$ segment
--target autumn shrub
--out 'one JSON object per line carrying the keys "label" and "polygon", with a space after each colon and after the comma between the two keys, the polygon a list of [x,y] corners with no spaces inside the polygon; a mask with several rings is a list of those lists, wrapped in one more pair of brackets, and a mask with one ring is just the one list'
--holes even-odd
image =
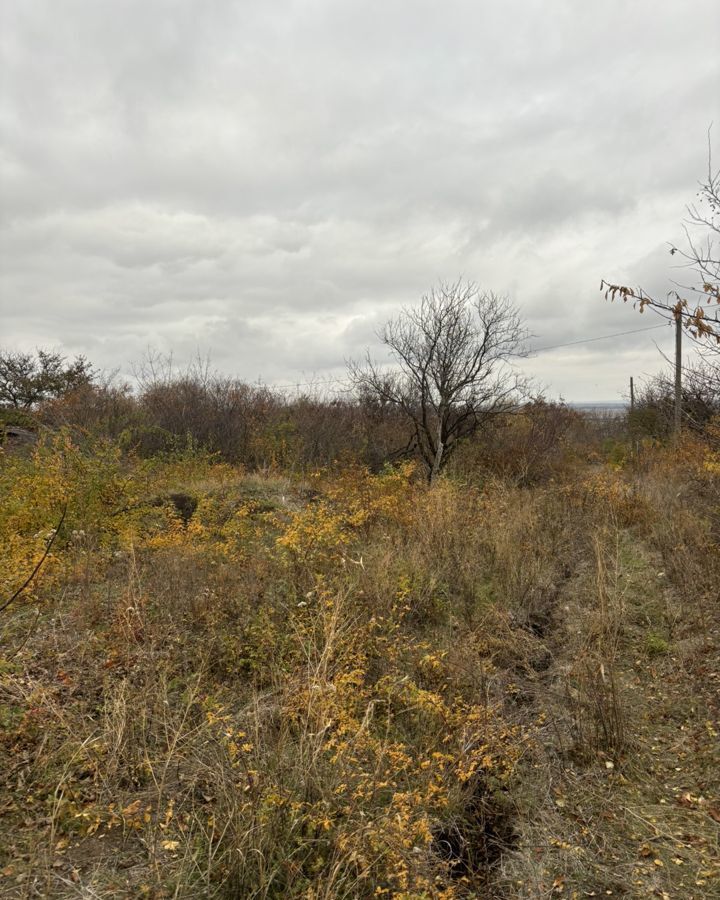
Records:
{"label": "autumn shrub", "polygon": [[453,466],[454,470],[476,478],[486,472],[519,485],[530,485],[567,475],[576,451],[574,445],[578,430],[583,424],[581,415],[562,404],[556,404],[537,399],[514,412],[501,417],[462,448]]}
{"label": "autumn shrub", "polygon": [[76,440],[86,432],[97,438],[105,437],[115,439],[132,427],[138,420],[138,407],[129,385],[108,378],[104,380],[97,379],[83,383],[60,396],[43,402],[36,411],[36,417],[45,426],[54,430],[65,428],[71,430]]}
{"label": "autumn shrub", "polygon": [[[443,824],[464,814],[467,793],[477,796],[479,782],[489,812],[494,792],[507,783],[522,752],[524,737],[517,728],[506,725],[497,710],[419,687],[390,658],[381,677],[367,665],[380,629],[358,619],[351,597],[326,593],[314,604],[302,607],[293,628],[305,662],[270,699],[259,697],[242,712],[212,713],[223,722],[223,784],[232,777],[240,789],[226,792],[228,827],[225,864],[230,866],[226,888],[233,895],[305,896],[311,889],[321,896],[355,896],[400,895],[457,896],[452,863],[438,852],[435,836]],[[471,879],[465,871],[456,888]]]}
{"label": "autumn shrub", "polygon": [[[46,436],[38,445],[31,456],[9,455],[0,470],[0,533],[2,537],[0,591],[5,596],[22,584],[43,555],[62,517],[63,531],[58,544],[66,542],[74,535],[91,535],[96,542],[100,535],[99,525],[116,503],[122,502],[126,488],[120,464],[119,452],[109,443],[96,445],[91,453],[81,454],[65,433],[52,437]],[[56,552],[48,557],[46,569],[51,572],[62,570],[64,557]]]}
{"label": "autumn shrub", "polygon": [[207,362],[199,360],[183,370],[175,370],[171,359],[154,355],[139,367],[139,389],[134,399],[134,415],[123,435],[124,442],[142,456],[184,447],[189,441],[196,446],[219,454],[225,461],[242,464],[249,468],[291,472],[304,472],[333,465],[339,460],[360,461],[377,471],[409,444],[406,429],[399,415],[368,398],[329,395],[321,385],[305,384],[301,393],[288,393],[263,386],[251,385],[211,370]]}

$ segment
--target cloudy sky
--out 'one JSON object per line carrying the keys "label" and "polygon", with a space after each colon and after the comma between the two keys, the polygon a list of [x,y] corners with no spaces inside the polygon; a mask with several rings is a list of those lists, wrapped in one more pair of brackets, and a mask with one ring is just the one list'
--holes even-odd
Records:
{"label": "cloudy sky", "polygon": [[[521,308],[538,348],[650,326],[657,321],[605,302],[598,288],[602,276],[665,293],[677,276],[666,243],[681,240],[684,211],[707,167],[707,131],[712,119],[720,157],[720,4],[715,0],[607,0],[593,5],[567,0],[275,0],[4,0],[0,24],[0,180],[1,222],[0,344],[11,347],[51,346],[86,355],[98,366],[129,372],[149,347],[172,354],[181,364],[200,352],[222,371],[277,384],[343,373],[345,360],[377,345],[375,329],[399,308],[412,303],[436,281],[463,275],[489,290],[509,293]],[[619,399],[630,376],[656,371],[672,341],[669,328],[541,353],[524,364],[551,393],[570,400]]]}

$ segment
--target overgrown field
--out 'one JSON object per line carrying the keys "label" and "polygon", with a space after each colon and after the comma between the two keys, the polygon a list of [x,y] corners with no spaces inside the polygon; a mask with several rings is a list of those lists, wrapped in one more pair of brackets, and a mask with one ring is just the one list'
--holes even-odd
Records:
{"label": "overgrown field", "polygon": [[557,471],[528,485],[498,469],[450,473],[429,487],[407,464],[374,473],[350,463],[291,477],[278,468],[249,473],[194,450],[144,461],[102,439],[76,441],[60,430],[27,453],[0,452],[0,605],[7,604],[51,546],[37,577],[0,614],[0,897],[118,898],[520,898],[614,896],[686,899],[720,897],[720,456],[692,438],[679,446],[577,452]]}

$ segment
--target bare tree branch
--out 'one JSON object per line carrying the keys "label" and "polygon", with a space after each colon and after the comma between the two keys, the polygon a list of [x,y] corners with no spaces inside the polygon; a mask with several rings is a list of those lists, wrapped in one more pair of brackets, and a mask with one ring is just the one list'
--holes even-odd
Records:
{"label": "bare tree branch", "polygon": [[[720,169],[713,171],[709,133],[708,172],[705,180],[699,184],[698,201],[686,207],[688,216],[684,228],[687,247],[683,249],[671,244],[670,253],[679,257],[681,262],[679,267],[691,270],[698,276],[698,282],[692,285],[677,286],[693,300],[674,289],[663,299],[650,296],[640,288],[634,288],[602,280],[600,287],[607,299],[629,301],[641,312],[648,308],[668,320],[680,321],[692,339],[702,346],[720,354]],[[702,232],[699,237],[695,233],[698,228]]]}

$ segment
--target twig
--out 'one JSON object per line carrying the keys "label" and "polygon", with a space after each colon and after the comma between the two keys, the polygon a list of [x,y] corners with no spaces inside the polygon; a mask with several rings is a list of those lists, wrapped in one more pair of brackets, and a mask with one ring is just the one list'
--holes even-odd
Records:
{"label": "twig", "polygon": [[0,613],[5,611],[25,590],[29,586],[40,570],[50,551],[60,529],[65,519],[67,511],[67,502],[63,508],[62,514],[57,526],[55,528],[42,556],[31,573],[23,584],[0,607]]}

